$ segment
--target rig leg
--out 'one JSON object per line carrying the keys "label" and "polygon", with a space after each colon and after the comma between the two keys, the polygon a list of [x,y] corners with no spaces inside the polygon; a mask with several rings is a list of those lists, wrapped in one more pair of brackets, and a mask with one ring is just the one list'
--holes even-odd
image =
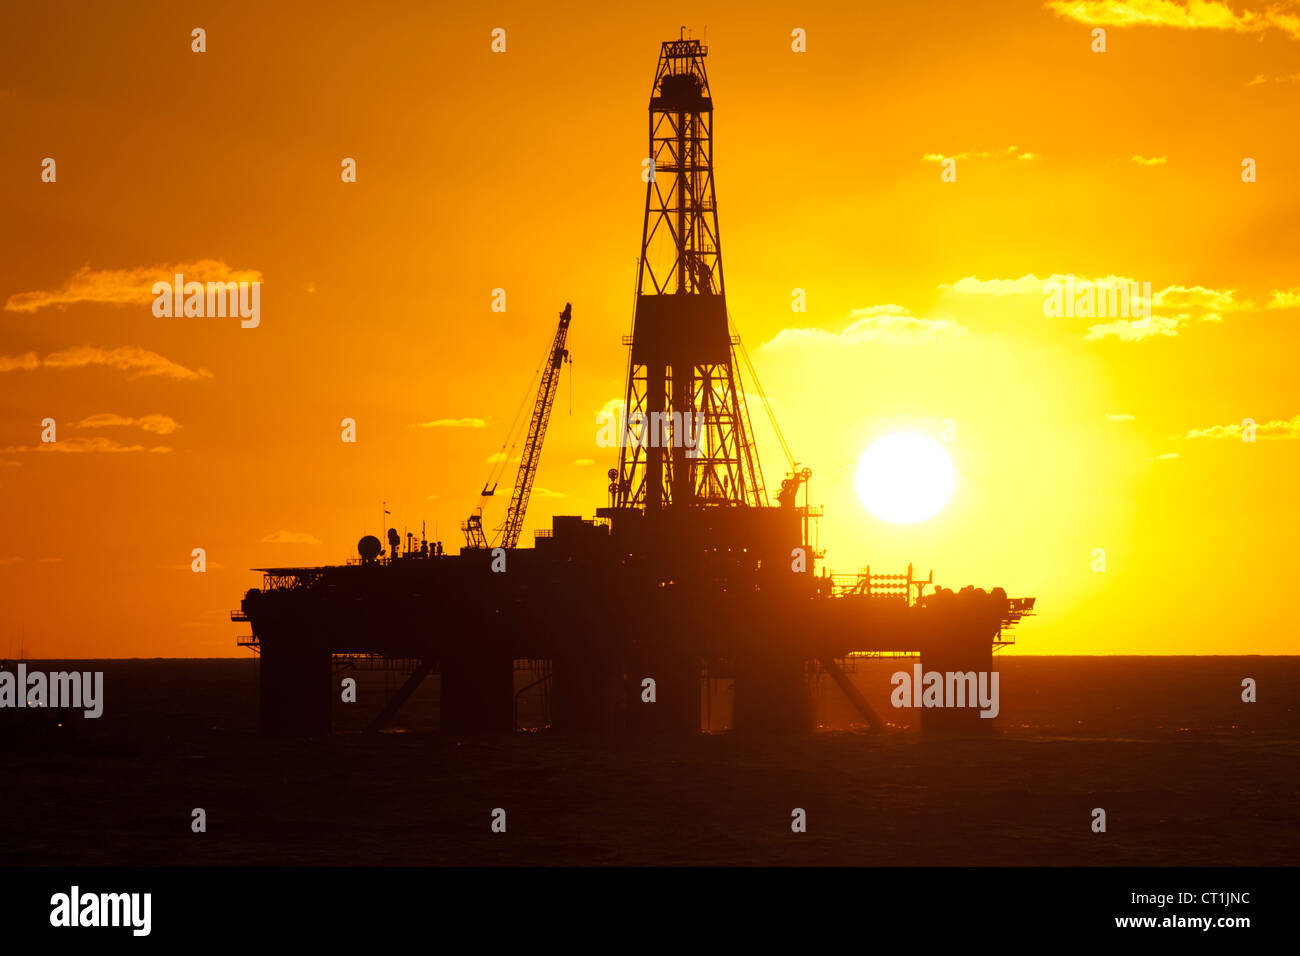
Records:
{"label": "rig leg", "polygon": [[305,736],[329,734],[332,728],[331,710],[332,700],[332,659],[328,648],[312,640],[300,640],[296,635],[291,643],[281,640],[263,641],[259,663],[260,709],[263,733],[274,736]]}
{"label": "rig leg", "polygon": [[[938,640],[928,649],[923,649],[921,656],[922,674],[934,671],[946,676],[950,672],[967,675],[974,673],[977,688],[983,673],[990,687],[994,665],[991,643],[986,635],[970,637],[958,635],[949,638]],[[971,707],[968,699],[968,706],[960,707],[953,706],[922,708],[920,714],[921,731],[927,734],[966,735],[991,733],[994,729],[994,720],[980,716],[981,709],[977,704]]]}
{"label": "rig leg", "polygon": [[[697,734],[702,732],[702,661],[690,654],[642,653],[634,656],[626,669],[627,727],[634,732],[661,732],[681,734]],[[655,701],[645,701],[647,690],[643,685],[646,678],[654,679]]]}

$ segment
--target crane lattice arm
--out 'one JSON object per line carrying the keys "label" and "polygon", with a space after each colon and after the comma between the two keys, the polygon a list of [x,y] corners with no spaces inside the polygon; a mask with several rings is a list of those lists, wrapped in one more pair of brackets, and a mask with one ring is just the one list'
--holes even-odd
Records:
{"label": "crane lattice arm", "polygon": [[566,303],[565,309],[560,315],[555,337],[539,387],[531,421],[503,531],[501,546],[510,549],[516,548],[522,528],[531,490],[540,460],[543,441],[553,404],[558,390],[561,366],[568,360],[568,352],[565,346],[571,315],[571,305]]}

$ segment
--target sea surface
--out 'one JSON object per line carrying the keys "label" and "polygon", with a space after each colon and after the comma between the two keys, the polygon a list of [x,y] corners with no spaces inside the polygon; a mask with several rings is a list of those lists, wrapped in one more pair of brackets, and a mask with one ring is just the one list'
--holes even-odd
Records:
{"label": "sea surface", "polygon": [[[266,740],[257,731],[257,666],[254,660],[25,661],[29,669],[104,671],[104,715],[96,721],[71,716],[64,729],[31,728],[13,711],[0,712],[0,864],[361,865],[1292,865],[1300,861],[1300,657],[1036,657],[1000,659],[1000,715],[985,738],[937,738],[920,734],[915,711],[890,707],[890,673],[912,667],[911,660],[858,660],[850,676],[891,727],[872,735],[829,678],[818,681],[818,733],[759,738],[724,732],[687,737],[627,738],[539,732],[445,736],[437,731],[437,678],[428,679],[386,734],[360,733],[405,674],[357,670],[358,702],[335,705],[335,735],[312,740]],[[535,724],[541,713],[536,691],[523,692],[520,721]],[[725,729],[725,687],[718,687],[714,725]],[[1242,679],[1256,680],[1258,700],[1242,702]],[[506,833],[491,832],[492,811],[506,810]],[[206,833],[190,829],[195,807],[206,811]],[[805,810],[807,832],[790,830],[795,809]],[[1095,808],[1106,810],[1106,832],[1092,830]]]}

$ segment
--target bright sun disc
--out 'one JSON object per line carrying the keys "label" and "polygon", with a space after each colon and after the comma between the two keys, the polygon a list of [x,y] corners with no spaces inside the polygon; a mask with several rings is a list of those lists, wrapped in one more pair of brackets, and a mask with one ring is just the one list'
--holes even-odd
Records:
{"label": "bright sun disc", "polygon": [[910,524],[932,517],[946,505],[954,489],[955,475],[953,466],[944,449],[934,440],[915,433],[898,433],[883,437],[870,444],[860,458],[855,479],[856,492],[864,505],[874,516],[891,523]]}

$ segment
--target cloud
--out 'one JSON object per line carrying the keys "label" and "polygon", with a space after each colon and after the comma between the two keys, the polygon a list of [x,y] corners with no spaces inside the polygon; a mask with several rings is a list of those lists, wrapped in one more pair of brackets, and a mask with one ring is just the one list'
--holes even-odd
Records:
{"label": "cloud", "polygon": [[1148,460],[1153,461],[1175,460],[1181,456],[1177,453],[1164,453],[1148,459]]}
{"label": "cloud", "polygon": [[595,460],[588,458],[578,458],[572,463],[576,466],[589,466],[595,464]]}
{"label": "cloud", "polygon": [[1125,413],[1108,413],[1104,416],[1108,421],[1115,422],[1127,422],[1135,420],[1135,416]]}
{"label": "cloud", "polygon": [[101,437],[87,438],[78,437],[30,446],[10,446],[0,450],[0,454],[26,453],[31,452],[54,453],[111,453],[154,452],[171,452],[170,448],[160,447],[148,448],[141,445],[126,445],[111,439]]}
{"label": "cloud", "polygon": [[167,415],[153,414],[137,418],[124,417],[113,413],[99,413],[88,417],[79,422],[77,427],[84,428],[119,427],[138,427],[145,431],[161,435],[170,434],[182,427]]}
{"label": "cloud", "polygon": [[[1114,321],[1090,326],[1084,339],[1093,340],[1114,337],[1124,341],[1138,341],[1157,336],[1172,337],[1194,317],[1206,322],[1222,322],[1222,313],[1251,311],[1258,308],[1252,300],[1238,300],[1236,290],[1199,286],[1170,285],[1151,294],[1152,306],[1179,311],[1171,317],[1155,314],[1148,323],[1139,319]],[[1076,296],[1083,290],[1091,288],[1097,296],[1097,307],[1110,290],[1141,288],[1142,284],[1129,277],[1111,275],[1094,278],[1056,273],[1042,279],[1031,273],[1015,279],[980,279],[975,276],[964,277],[953,283],[938,286],[940,290],[959,295],[994,297],[1025,296],[1045,297],[1049,286],[1067,295],[1073,282]],[[1294,300],[1300,306],[1300,294]]]}
{"label": "cloud", "polygon": [[[1031,273],[1016,279],[997,279],[981,280],[974,276],[963,277],[955,283],[938,286],[940,290],[952,291],[958,294],[969,295],[1003,296],[1012,295],[1044,294],[1044,283],[1049,280],[1040,279]],[[1054,274],[1049,278],[1058,281],[1064,281],[1066,277]]]}
{"label": "cloud", "polygon": [[597,416],[619,416],[624,413],[626,406],[626,401],[622,398],[611,398],[605,402],[603,406],[597,411]]}
{"label": "cloud", "polygon": [[34,351],[17,356],[0,356],[0,373],[18,370],[33,370],[42,366],[50,368],[77,368],[95,365],[103,365],[136,372],[129,379],[156,375],[185,380],[194,380],[212,377],[212,373],[204,369],[190,370],[154,352],[135,346],[126,346],[110,349],[82,346],[48,354],[42,363]]}
{"label": "cloud", "polygon": [[773,350],[791,347],[823,346],[827,345],[843,347],[869,343],[904,345],[918,345],[953,342],[968,334],[968,330],[954,321],[946,318],[924,319],[912,316],[902,307],[891,303],[863,309],[856,309],[851,312],[852,322],[838,333],[818,328],[788,328],[781,331],[772,339],[759,345],[761,350]]}
{"label": "cloud", "polygon": [[1140,341],[1147,338],[1176,336],[1179,328],[1187,319],[1186,315],[1170,318],[1156,315],[1149,320],[1137,319],[1133,320],[1119,319],[1107,323],[1090,326],[1084,340],[1094,341],[1110,337],[1114,337],[1124,341]]}
{"label": "cloud", "polygon": [[491,454],[486,460],[487,463],[499,463],[507,460],[506,452],[498,451]]}
{"label": "cloud", "polygon": [[1259,33],[1275,27],[1293,38],[1300,38],[1300,17],[1287,11],[1282,5],[1274,5],[1260,11],[1245,10],[1240,14],[1235,13],[1228,4],[1214,0],[1188,0],[1186,4],[1168,0],[1050,0],[1044,5],[1061,17],[1094,26],[1158,26],[1192,30],[1200,29],[1247,33]]}
{"label": "cloud", "polygon": [[1130,162],[1142,166],[1146,166],[1167,165],[1167,157],[1165,156],[1147,158],[1139,155],[1135,155],[1131,157]]}
{"label": "cloud", "polygon": [[[1045,287],[1049,282],[1064,287],[1071,280],[1078,289],[1088,285],[1097,287],[1142,285],[1135,278],[1113,275],[1094,277],[1055,273],[1042,279],[1030,273],[1015,279],[992,279],[982,280],[975,276],[965,277],[952,284],[940,285],[938,289],[966,295],[995,296],[1045,294]],[[1170,285],[1152,293],[1153,305],[1175,308],[1212,309],[1216,311],[1246,311],[1256,308],[1250,300],[1237,301],[1235,289],[1217,290],[1198,285],[1194,286]]]}
{"label": "cloud", "polygon": [[1273,290],[1272,298],[1266,305],[1266,309],[1289,309],[1300,308],[1300,287],[1283,290]]}
{"label": "cloud", "polygon": [[323,542],[312,534],[280,530],[265,536],[261,539],[262,543],[281,544],[322,544]]}
{"label": "cloud", "polygon": [[[1191,287],[1171,285],[1153,294],[1153,305],[1157,306],[1182,309],[1211,310],[1218,312],[1249,311],[1255,309],[1255,304],[1251,300],[1237,301],[1235,289],[1216,290],[1197,285]],[[1216,315],[1211,321],[1220,320]]]}
{"label": "cloud", "polygon": [[1020,160],[1032,160],[1038,158],[1038,154],[1018,151],[1017,147],[1013,145],[999,150],[975,151],[968,151],[955,154],[927,153],[922,156],[922,162],[941,163],[946,159],[963,160],[993,158],[1008,158],[1013,156]]}
{"label": "cloud", "polygon": [[[566,494],[542,487],[534,485],[530,492],[531,498],[554,499],[567,498]],[[506,489],[502,489],[499,493],[509,496],[513,494],[514,488],[513,487]]]}
{"label": "cloud", "polygon": [[[1300,413],[1289,420],[1273,420],[1263,424],[1255,424],[1255,435],[1256,439],[1295,440],[1300,439]],[[1235,423],[1224,426],[1217,425],[1202,429],[1192,429],[1181,437],[1188,440],[1199,439],[1221,440],[1241,438],[1244,424]]]}
{"label": "cloud", "polygon": [[19,356],[0,356],[0,372],[6,372],[20,369],[25,370],[32,370],[40,366],[38,355],[34,352],[29,352]]}
{"label": "cloud", "polygon": [[212,373],[205,369],[192,370],[172,361],[157,353],[135,346],[125,346],[107,349],[90,346],[82,346],[48,354],[42,364],[49,368],[79,368],[91,366],[107,366],[134,373],[127,377],[129,381],[137,378],[158,376],[189,381],[212,378]]}
{"label": "cloud", "polygon": [[487,423],[485,419],[468,417],[455,419],[440,419],[419,423],[412,427],[427,428],[473,428],[478,429],[486,427]]}
{"label": "cloud", "polygon": [[29,291],[11,295],[6,302],[5,311],[33,313],[49,306],[64,308],[71,304],[86,302],[119,305],[143,304],[152,303],[156,297],[151,289],[156,281],[172,283],[176,274],[183,274],[185,281],[214,282],[261,282],[262,274],[257,270],[235,270],[221,260],[203,259],[171,265],[161,265],[114,270],[94,270],[85,265],[63,282],[59,289]]}

